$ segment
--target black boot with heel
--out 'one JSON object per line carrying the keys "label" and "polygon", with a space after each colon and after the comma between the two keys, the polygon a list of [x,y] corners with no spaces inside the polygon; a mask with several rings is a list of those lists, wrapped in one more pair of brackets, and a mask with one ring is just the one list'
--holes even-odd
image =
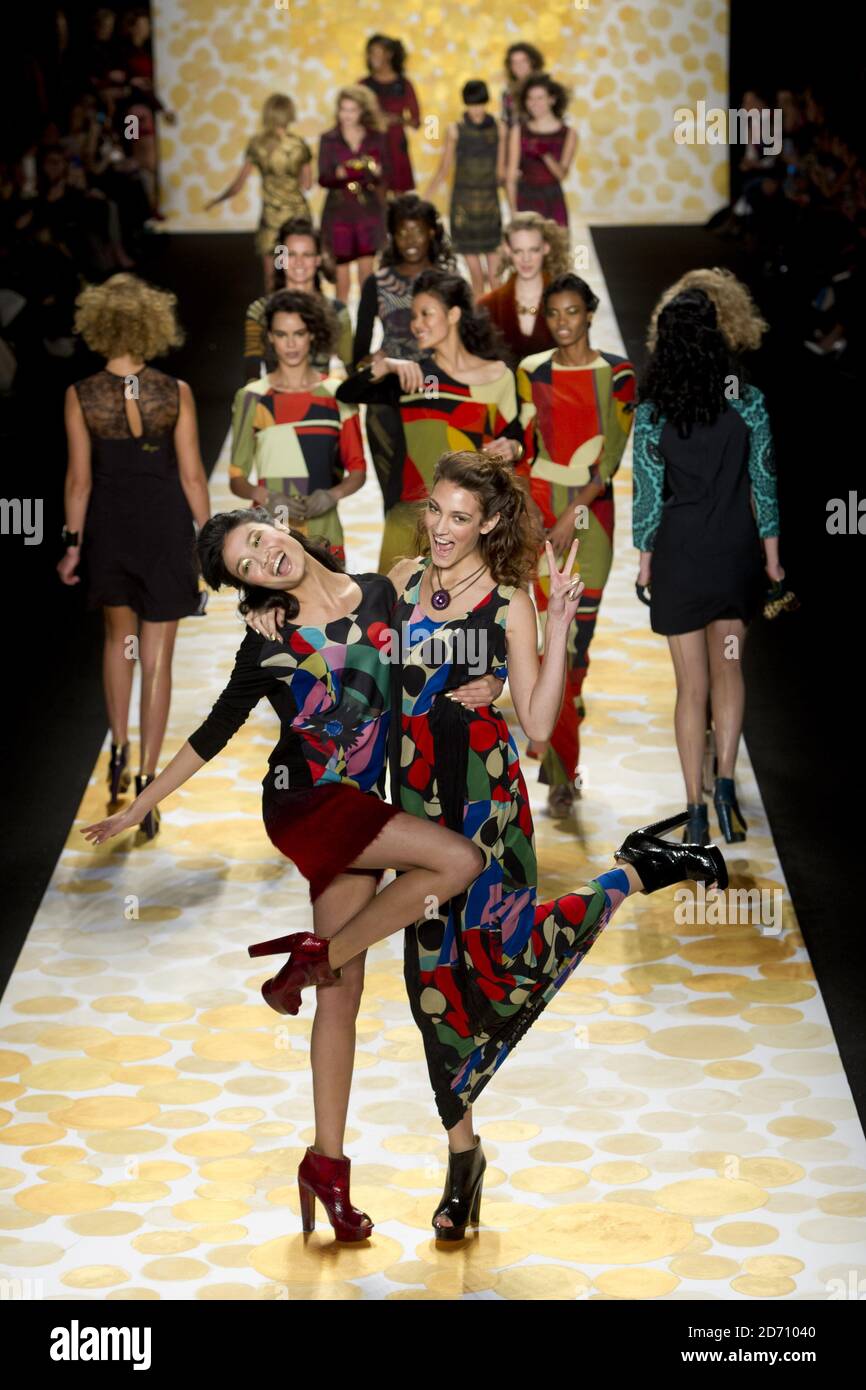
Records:
{"label": "black boot with heel", "polygon": [[120,794],[128,790],[131,780],[131,774],[128,767],[129,751],[129,742],[119,745],[112,742],[108,770],[109,802],[113,804],[119,800]]}
{"label": "black boot with heel", "polygon": [[716,885],[721,891],[728,886],[728,873],[724,858],[717,846],[686,843],[673,843],[660,838],[667,832],[685,825],[689,819],[689,810],[637,830],[628,835],[614,857],[616,861],[629,863],[637,872],[643,885],[642,892],[648,894],[686,880],[694,880]]}
{"label": "black boot with heel", "polygon": [[[437,1239],[454,1241],[464,1239],[466,1224],[477,1225],[480,1219],[480,1204],[486,1160],[481,1147],[480,1137],[476,1136],[474,1148],[460,1153],[449,1150],[448,1169],[442,1199],[433,1216],[433,1224]],[[446,1215],[452,1223],[450,1227],[437,1225],[437,1216]]]}
{"label": "black boot with heel", "polygon": [[[152,840],[158,832],[160,823],[159,810],[155,807],[142,819],[141,828],[148,840]],[[138,774],[136,778],[136,796],[140,795],[149,784],[154,781],[154,774]]]}
{"label": "black boot with heel", "polygon": [[720,830],[723,834],[727,843],[741,842],[746,839],[747,826],[738,804],[733,779],[717,777],[715,781],[713,797]]}

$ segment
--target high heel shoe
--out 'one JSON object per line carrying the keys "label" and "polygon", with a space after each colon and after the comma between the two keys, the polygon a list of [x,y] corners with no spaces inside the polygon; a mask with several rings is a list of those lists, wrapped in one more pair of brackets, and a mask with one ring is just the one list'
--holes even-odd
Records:
{"label": "high heel shoe", "polygon": [[614,856],[615,860],[630,863],[636,870],[643,884],[642,893],[649,894],[687,879],[716,884],[721,891],[728,885],[728,870],[720,850],[714,845],[705,846],[688,843],[675,844],[659,838],[665,833],[685,824],[690,819],[687,811],[630,833]]}
{"label": "high heel shoe", "polygon": [[261,993],[266,1003],[278,1013],[296,1015],[300,1007],[300,990],[311,985],[329,985],[339,982],[342,969],[332,970],[328,958],[329,939],[318,937],[310,933],[297,933],[289,936],[250,946],[247,953],[252,957],[273,954],[287,948],[291,951],[289,958],[275,976],[263,983]]}
{"label": "high heel shoe", "polygon": [[[454,1241],[464,1239],[466,1224],[477,1225],[480,1219],[480,1207],[486,1161],[481,1145],[480,1137],[476,1136],[473,1148],[462,1152],[448,1152],[448,1169],[442,1198],[433,1216],[432,1222],[437,1239]],[[451,1226],[438,1225],[436,1218],[444,1214],[453,1222]]]}
{"label": "high heel shoe", "polygon": [[113,803],[117,801],[121,793],[128,790],[131,780],[131,774],[128,768],[129,748],[129,742],[119,745],[112,743],[108,769],[109,800]]}
{"label": "high heel shoe", "polygon": [[688,819],[683,832],[682,843],[703,846],[708,845],[710,840],[709,831],[708,814],[706,805],[703,801],[699,803],[689,803],[687,807]]}
{"label": "high heel shoe", "polygon": [[733,779],[716,777],[713,798],[720,829],[727,843],[741,842],[746,839],[747,826],[738,804]]}
{"label": "high heel shoe", "polygon": [[335,1159],[319,1153],[308,1147],[298,1170],[298,1183],[303,1233],[311,1233],[315,1226],[315,1203],[316,1197],[324,1206],[337,1240],[356,1241],[367,1239],[375,1226],[366,1213],[353,1206],[350,1200],[350,1175],[351,1161],[347,1158]]}
{"label": "high heel shoe", "polygon": [[[158,810],[155,806],[142,820],[141,827],[148,840],[152,840],[158,832],[160,823],[160,815]],[[140,795],[149,784],[154,781],[154,774],[138,774],[135,779],[136,789],[136,796]]]}

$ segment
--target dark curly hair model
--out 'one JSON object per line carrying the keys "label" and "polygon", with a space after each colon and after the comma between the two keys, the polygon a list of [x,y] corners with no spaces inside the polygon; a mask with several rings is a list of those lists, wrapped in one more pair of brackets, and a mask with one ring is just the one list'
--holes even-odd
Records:
{"label": "dark curly hair model", "polygon": [[387,212],[387,226],[388,238],[380,257],[380,265],[393,267],[401,258],[395,244],[395,236],[401,223],[414,219],[425,224],[432,234],[428,257],[434,267],[450,271],[456,270],[456,258],[451,246],[449,238],[435,205],[414,192],[408,192],[395,197],[389,202]]}
{"label": "dark curly hair model", "polygon": [[539,49],[530,43],[522,42],[516,42],[507,48],[504,61],[506,80],[510,83],[514,81],[514,75],[512,69],[512,60],[515,54],[520,53],[525,55],[530,64],[533,75],[544,71],[545,59]]}
{"label": "dark curly hair model", "polygon": [[640,400],[651,403],[654,423],[663,417],[675,425],[681,438],[687,438],[694,424],[711,424],[726,407],[725,380],[734,374],[730,354],[718,325],[715,307],[705,291],[695,289],[681,292],[664,307],[658,317],[656,345],[645,367],[640,387]]}
{"label": "dark curly hair model", "polygon": [[422,272],[413,283],[413,299],[421,294],[429,294],[437,298],[447,309],[459,307],[462,313],[457,327],[460,339],[468,351],[479,357],[491,360],[507,360],[507,351],[486,310],[477,308],[474,303],[470,285],[460,275],[432,269]]}
{"label": "dark curly hair model", "polygon": [[402,42],[398,39],[379,33],[374,33],[367,41],[365,47],[365,56],[368,72],[372,73],[369,56],[371,47],[375,44],[382,46],[387,52],[391,65],[398,77],[403,77],[407,58],[407,52]]}
{"label": "dark curly hair model", "polygon": [[324,301],[306,293],[282,289],[270,296],[265,307],[266,330],[270,333],[275,315],[281,313],[297,314],[302,320],[310,333],[311,340],[310,356],[322,356],[332,351],[337,331],[336,319],[332,311]]}
{"label": "dark curly hair model", "polygon": [[538,87],[544,88],[549,94],[552,104],[552,112],[560,121],[564,115],[570,99],[570,94],[567,88],[558,82],[547,73],[532,73],[522,81],[516,95],[516,101],[519,113],[523,119],[527,119],[529,114],[526,105],[526,97],[529,90]]}
{"label": "dark curly hair model", "polygon": [[[544,537],[540,524],[530,512],[528,488],[524,479],[516,474],[512,466],[485,453],[466,450],[441,454],[434,471],[431,492],[440,481],[448,481],[476,495],[482,510],[482,520],[488,520],[498,513],[499,521],[492,531],[479,535],[479,548],[496,583],[524,586],[534,577],[539,553]],[[419,520],[416,540],[419,554],[430,553],[429,533],[424,525],[423,512]]]}
{"label": "dark curly hair model", "polygon": [[[255,586],[247,586],[226,567],[223,555],[224,542],[228,534],[238,526],[252,522],[274,526],[274,517],[265,508],[257,506],[215,514],[203,525],[196,538],[195,549],[202,575],[209,588],[217,592],[224,585],[238,589],[241,595],[238,606],[239,614],[244,615],[253,610],[281,607],[289,621],[298,615],[299,607],[297,598],[291,593]],[[326,543],[316,541],[290,528],[288,533],[311,556],[331,572],[344,573],[344,567],[332,554]]]}
{"label": "dark curly hair model", "polygon": [[546,312],[550,298],[559,293],[571,292],[575,293],[581,297],[588,312],[592,313],[596,310],[600,302],[598,297],[584,280],[573,272],[566,272],[558,276],[548,284],[543,293],[542,300],[543,311]]}

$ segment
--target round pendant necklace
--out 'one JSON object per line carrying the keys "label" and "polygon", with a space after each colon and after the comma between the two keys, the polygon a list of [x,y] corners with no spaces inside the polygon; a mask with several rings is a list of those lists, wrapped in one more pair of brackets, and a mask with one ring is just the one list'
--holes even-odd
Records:
{"label": "round pendant necklace", "polygon": [[451,591],[446,590],[441,584],[441,576],[438,566],[433,565],[439,586],[431,595],[431,605],[438,611],[446,609],[450,604],[451,598],[467,588],[487,567],[485,562],[471,575],[466,580],[462,581]]}
{"label": "round pendant necklace", "polygon": [[522,314],[534,316],[539,312],[540,302],[533,306],[529,306],[518,302],[517,305],[518,312],[521,316]]}

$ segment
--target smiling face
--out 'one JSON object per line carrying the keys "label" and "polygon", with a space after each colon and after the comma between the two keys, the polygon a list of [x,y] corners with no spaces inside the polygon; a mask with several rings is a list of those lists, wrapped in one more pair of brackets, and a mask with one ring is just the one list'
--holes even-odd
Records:
{"label": "smiling face", "polygon": [[300,315],[281,311],[274,315],[268,335],[279,365],[285,368],[296,368],[302,366],[309,357],[311,348],[311,337],[310,332]]}
{"label": "smiling face", "polygon": [[255,586],[279,590],[294,589],[304,577],[307,557],[306,551],[283,526],[253,521],[236,526],[226,535],[222,552],[224,563],[229,573],[246,586]]}
{"label": "smiling face", "polygon": [[505,235],[517,277],[524,279],[531,279],[541,275],[544,258],[551,249],[540,231],[529,229],[515,231]]}
{"label": "smiling face", "polygon": [[541,119],[549,115],[553,107],[553,98],[544,86],[530,86],[525,93],[524,102],[527,113],[531,120]]}
{"label": "smiling face", "polygon": [[415,265],[427,260],[433,236],[432,230],[425,221],[419,218],[403,218],[397,225],[394,232],[394,245],[397,253],[401,260],[410,265]]}
{"label": "smiling face", "polygon": [[376,42],[369,45],[367,52],[369,66],[372,72],[375,73],[388,67],[390,60],[390,56],[388,50],[380,42]]}
{"label": "smiling face", "polygon": [[320,266],[322,258],[317,252],[313,237],[302,235],[292,235],[285,241],[285,283],[288,288],[300,288],[312,282],[316,271]]}
{"label": "smiling face", "polygon": [[430,352],[445,341],[452,326],[458,324],[461,314],[459,307],[449,309],[434,295],[421,292],[413,298],[411,315],[411,331],[421,349],[426,352]]}
{"label": "smiling face", "polygon": [[573,346],[587,339],[589,328],[593,315],[587,308],[582,296],[575,291],[568,290],[550,296],[545,313],[548,329],[559,346],[566,347]]}
{"label": "smiling face", "polygon": [[521,50],[517,50],[510,56],[510,69],[512,77],[515,81],[521,81],[530,75],[532,68],[531,60],[526,52]]}
{"label": "smiling face", "polygon": [[337,112],[338,121],[342,125],[354,126],[360,124],[362,113],[362,109],[360,103],[351,98],[345,97],[339,101]]}
{"label": "smiling face", "polygon": [[476,549],[480,536],[492,531],[498,520],[498,514],[487,521],[483,520],[481,502],[476,494],[448,480],[439,480],[428,499],[424,514],[423,523],[428,534],[433,562],[443,572],[457,565]]}

